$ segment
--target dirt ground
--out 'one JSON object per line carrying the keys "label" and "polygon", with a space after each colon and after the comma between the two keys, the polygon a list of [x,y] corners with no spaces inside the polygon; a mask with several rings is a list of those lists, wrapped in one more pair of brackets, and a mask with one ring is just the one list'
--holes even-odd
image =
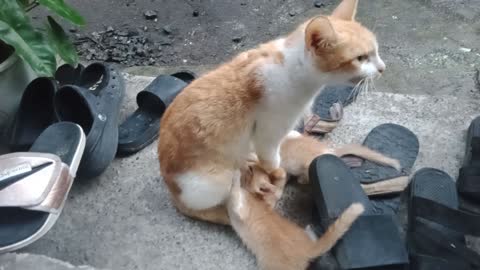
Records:
{"label": "dirt ground", "polygon": [[[292,23],[304,18],[303,14],[307,12],[323,12],[332,7],[333,0],[305,0],[301,1],[285,0],[242,0],[238,1],[172,0],[91,0],[87,3],[83,0],[72,0],[71,3],[85,16],[88,23],[83,29],[69,28],[81,53],[82,60],[98,60],[119,63],[125,66],[144,65],[184,65],[215,64],[228,58],[236,52],[273,38],[292,29]],[[146,18],[146,14],[153,13],[152,17]],[[320,7],[315,9],[315,4]]]}

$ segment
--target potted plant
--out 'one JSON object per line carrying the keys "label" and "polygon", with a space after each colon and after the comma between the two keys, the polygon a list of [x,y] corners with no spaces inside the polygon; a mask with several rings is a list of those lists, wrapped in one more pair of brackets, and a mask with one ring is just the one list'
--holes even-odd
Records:
{"label": "potted plant", "polygon": [[38,6],[46,8],[57,17],[61,17],[76,25],[84,25],[84,19],[71,7],[62,0],[0,0],[0,137],[5,134],[5,129],[15,112],[23,92],[28,83],[37,76],[53,77],[57,64],[56,57],[58,56],[68,64],[77,65],[78,57],[74,46],[69,40],[67,35],[55,18],[51,16],[47,16],[45,24],[41,27],[34,25],[29,17],[30,11]]}

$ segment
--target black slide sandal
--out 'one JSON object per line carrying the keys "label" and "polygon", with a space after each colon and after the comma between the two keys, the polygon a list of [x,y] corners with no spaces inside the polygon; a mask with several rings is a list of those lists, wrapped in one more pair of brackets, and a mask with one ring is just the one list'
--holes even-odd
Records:
{"label": "black slide sandal", "polygon": [[419,152],[419,142],[417,137],[413,132],[406,128],[396,124],[388,123],[377,126],[368,134],[363,143],[363,145],[388,157],[396,159],[400,162],[402,170],[400,171],[388,166],[382,165],[366,160],[361,160],[361,166],[351,168],[351,169],[356,178],[360,180],[362,187],[369,196],[375,197],[372,202],[378,210],[382,209],[387,212],[394,214],[397,210],[400,204],[401,198],[399,194],[405,190],[408,185],[410,170],[411,172]]}
{"label": "black slide sandal", "polygon": [[326,86],[315,99],[312,108],[311,108],[313,115],[307,115],[303,122],[304,131],[310,134],[317,134],[319,135],[331,132],[338,124],[338,123],[343,117],[343,108],[352,103],[354,99],[353,92],[353,87],[341,85],[335,86]]}
{"label": "black slide sandal", "polygon": [[60,85],[73,84],[73,85],[78,83],[80,79],[81,74],[85,68],[82,64],[78,64],[76,68],[68,64],[64,64],[57,69],[54,76],[57,81],[58,81]]}
{"label": "black slide sandal", "polygon": [[368,134],[363,143],[363,145],[388,157],[396,159],[401,163],[402,172],[400,172],[391,167],[378,164],[368,160],[364,160],[360,167],[351,168],[357,179],[360,179],[362,186],[366,187],[370,186],[373,190],[376,184],[387,185],[389,181],[403,177],[404,180],[397,184],[391,183],[391,190],[378,190],[379,195],[387,193],[401,193],[408,185],[408,176],[413,167],[419,152],[419,142],[417,137],[413,132],[406,128],[396,124],[388,123],[377,126]]}
{"label": "black slide sandal", "polygon": [[28,150],[41,133],[50,125],[56,121],[53,104],[54,95],[57,90],[57,83],[49,78],[41,77],[30,82],[22,96],[21,101],[10,132],[10,138],[9,147],[11,151],[24,151]]}
{"label": "black slide sandal", "polygon": [[51,125],[43,132],[34,143],[29,152],[19,152],[0,156],[0,253],[13,251],[26,246],[38,240],[50,230],[60,215],[72,184],[83,153],[85,142],[85,136],[80,126],[66,122],[62,122]]}
{"label": "black slide sandal", "polygon": [[394,216],[387,214],[376,214],[374,207],[351,171],[340,158],[332,155],[322,155],[313,161],[309,170],[309,174],[313,188],[313,193],[322,228],[326,228],[339,216],[344,209],[353,203],[358,202],[363,204],[366,212],[357,220],[339,243],[334,247],[333,251],[341,269],[387,269],[403,269],[408,263],[408,256],[399,231],[399,224],[395,221]]}
{"label": "black slide sandal", "polygon": [[449,175],[442,171],[430,168],[425,168],[420,170],[415,174],[409,187],[408,212],[408,243],[412,270],[469,270],[480,269],[480,255],[466,247],[464,234],[480,236],[480,216],[458,210],[459,203],[455,183]]}
{"label": "black slide sandal", "polygon": [[93,178],[103,173],[108,166],[113,160],[117,151],[118,143],[118,129],[119,113],[125,90],[123,79],[117,70],[112,67],[99,63],[94,63],[85,68],[77,85],[66,85],[60,88],[56,94],[54,100],[54,106],[57,117],[62,121],[69,121],[79,124],[87,135],[87,139],[84,156],[79,167],[78,175],[83,178]]}
{"label": "black slide sandal", "polygon": [[160,125],[160,119],[166,109],[177,95],[192,81],[196,78],[193,73],[184,71],[168,75],[160,75],[148,85],[145,89],[138,93],[137,98],[138,109],[123,122],[119,127],[119,137],[117,155],[123,156],[132,154],[137,152],[144,148],[153,142],[158,136]]}
{"label": "black slide sandal", "polygon": [[349,86],[337,85],[339,86],[326,86],[322,91],[315,99],[312,111],[319,116],[322,120],[329,121],[334,121],[339,120],[332,116],[331,109],[334,104],[339,104],[344,107],[352,103],[354,99],[353,92],[353,87]]}
{"label": "black slide sandal", "polygon": [[480,202],[480,117],[476,117],[471,123],[468,129],[467,135],[466,148],[465,155],[462,167],[459,172],[459,178],[458,176],[457,186],[459,194],[464,198],[471,200],[475,202]]}

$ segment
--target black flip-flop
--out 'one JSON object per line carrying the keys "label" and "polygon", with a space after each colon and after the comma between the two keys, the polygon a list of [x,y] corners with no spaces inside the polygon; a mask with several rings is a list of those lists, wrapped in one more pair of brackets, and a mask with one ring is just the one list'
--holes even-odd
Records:
{"label": "black flip-flop", "polygon": [[20,104],[11,128],[10,135],[9,147],[11,151],[25,151],[29,149],[41,133],[50,125],[56,121],[53,105],[53,99],[54,95],[57,90],[57,84],[54,80],[44,77],[39,77],[41,78],[34,79],[26,88],[22,96]]}
{"label": "black flip-flop", "polygon": [[343,118],[343,108],[352,103],[354,99],[353,92],[353,87],[344,85],[337,85],[335,86],[325,86],[320,93],[315,99],[312,108],[313,115],[307,115],[304,120],[304,131],[311,134],[324,134],[332,131],[337,126],[339,121]]}
{"label": "black flip-flop", "polygon": [[118,126],[120,107],[125,92],[125,88],[122,76],[118,71],[111,66],[100,63],[94,63],[85,68],[81,75],[77,85],[66,85],[60,88],[56,94],[54,100],[54,106],[57,117],[62,121],[69,121],[79,124],[83,129],[87,136],[85,151],[84,156],[80,165],[78,175],[83,178],[93,178],[103,173],[108,166],[113,160],[117,151],[118,141]]}
{"label": "black flip-flop", "polygon": [[366,160],[360,160],[360,166],[351,168],[354,175],[360,182],[366,193],[370,196],[376,196],[372,201],[376,207],[392,213],[397,210],[401,199],[398,195],[405,190],[409,182],[409,175],[415,163],[419,150],[419,142],[417,137],[413,132],[406,128],[396,124],[388,123],[377,126],[368,134],[363,143],[363,145],[388,157],[396,159],[400,162],[402,170],[399,171],[391,167],[382,165]]}
{"label": "black flip-flop", "polygon": [[119,137],[117,154],[122,156],[132,154],[137,152],[144,148],[153,142],[158,136],[160,125],[160,119],[166,109],[177,95],[192,81],[195,79],[195,74],[185,71],[175,73],[171,75],[160,75],[148,85],[145,89],[138,93],[137,98],[138,109],[123,122],[119,127]]}
{"label": "black flip-flop", "polygon": [[81,74],[85,68],[82,64],[78,64],[77,67],[75,67],[69,64],[64,64],[57,69],[55,73],[55,78],[59,83],[61,85],[72,84],[74,85],[79,83],[80,78]]}
{"label": "black flip-flop", "polygon": [[375,208],[363,190],[358,180],[342,160],[333,155],[322,155],[314,160],[309,169],[309,175],[313,188],[313,192],[321,227],[326,228],[339,217],[343,210],[353,203],[362,203],[365,208],[364,214],[357,220],[339,243],[334,247],[333,251],[341,269],[403,269],[408,263],[408,255],[399,230],[400,225],[395,220],[393,215],[375,212]]}
{"label": "black flip-flop", "polygon": [[464,159],[463,164],[459,172],[459,175],[457,183],[458,192],[462,197],[478,202],[480,201],[480,117],[476,117],[471,123],[468,129],[467,135],[465,156]]}
{"label": "black flip-flop", "polygon": [[480,269],[480,255],[466,247],[464,234],[480,236],[480,216],[458,210],[459,202],[455,183],[449,175],[442,171],[430,168],[425,168],[416,172],[409,187],[408,212],[408,241],[411,264],[411,270],[472,270]]}
{"label": "black flip-flop", "polygon": [[49,231],[57,220],[62,210],[72,184],[84,150],[85,142],[85,136],[80,126],[66,122],[60,122],[50,126],[41,133],[32,146],[29,152],[19,152],[0,156],[0,253],[13,251],[29,245],[39,239]]}

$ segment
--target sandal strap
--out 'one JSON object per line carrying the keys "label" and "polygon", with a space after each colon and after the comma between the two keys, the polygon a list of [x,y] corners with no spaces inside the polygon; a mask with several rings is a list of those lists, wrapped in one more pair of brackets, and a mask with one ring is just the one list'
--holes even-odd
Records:
{"label": "sandal strap", "polygon": [[412,204],[416,206],[412,209],[413,213],[412,214],[416,217],[422,218],[432,222],[437,223],[443,226],[464,234],[467,234],[476,236],[480,236],[480,216],[471,213],[456,209],[454,209],[429,199],[416,196],[412,198]]}
{"label": "sandal strap", "polygon": [[472,270],[471,266],[461,261],[457,261],[453,262],[445,259],[426,255],[418,254],[414,254],[410,256],[410,268],[417,270],[454,270],[452,269],[459,270]]}
{"label": "sandal strap", "polygon": [[0,173],[4,173],[2,179],[3,184],[0,189],[0,207],[19,207],[32,210],[54,213],[59,211],[64,200],[65,196],[68,192],[73,181],[73,176],[70,174],[68,166],[62,162],[58,156],[50,154],[26,152],[24,153],[19,152],[0,156]]}
{"label": "sandal strap", "polygon": [[459,171],[458,186],[458,192],[461,194],[479,194],[480,196],[480,169],[479,167],[471,166],[464,166],[466,167],[462,167]]}
{"label": "sandal strap", "polygon": [[[430,265],[434,265],[438,264],[443,265],[454,264],[460,267],[446,268],[447,269],[466,269],[471,270],[480,268],[480,255],[473,251],[457,240],[449,237],[440,231],[422,222],[416,222],[415,231],[410,233],[408,240],[411,254],[416,258],[418,263],[423,259],[428,259],[420,263],[425,263],[425,267]],[[425,268],[425,270],[430,269],[442,269],[437,265],[437,267],[431,268]],[[419,250],[428,251],[420,253]],[[425,258],[426,254],[429,258]],[[449,263],[445,264],[445,260]]]}
{"label": "sandal strap", "polygon": [[309,134],[324,134],[332,132],[336,127],[337,127],[338,123],[337,121],[326,121],[321,119],[318,115],[314,114],[314,115],[307,116],[304,120],[304,131]]}
{"label": "sandal strap", "polygon": [[162,114],[166,108],[174,99],[187,85],[187,83],[180,79],[176,77],[168,75],[160,75],[152,81],[145,89],[138,93],[136,100],[139,107],[143,107],[150,111]]}

